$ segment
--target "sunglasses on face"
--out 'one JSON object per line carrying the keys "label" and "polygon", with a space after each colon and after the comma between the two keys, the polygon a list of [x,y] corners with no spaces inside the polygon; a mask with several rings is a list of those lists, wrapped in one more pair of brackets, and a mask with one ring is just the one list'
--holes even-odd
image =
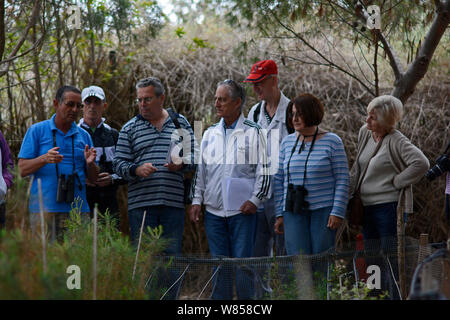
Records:
{"label": "sunglasses on face", "polygon": [[72,101],[68,101],[63,103],[70,108],[74,108],[76,106],[77,109],[79,109],[83,108],[83,104],[79,102]]}
{"label": "sunglasses on face", "polygon": [[223,81],[223,83],[234,87],[238,91],[239,95],[239,96],[242,100],[244,96],[244,88],[240,86],[237,82],[231,79],[227,79]]}

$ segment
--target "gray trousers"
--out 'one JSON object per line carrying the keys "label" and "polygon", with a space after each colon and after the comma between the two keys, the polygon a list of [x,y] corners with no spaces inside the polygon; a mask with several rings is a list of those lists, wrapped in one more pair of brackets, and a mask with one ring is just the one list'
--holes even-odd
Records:
{"label": "gray trousers", "polygon": [[[273,197],[264,203],[262,210],[257,210],[257,223],[253,253],[253,257],[266,257],[286,255],[286,252],[284,242],[284,235],[277,235],[274,230],[275,220],[276,222],[274,201]],[[256,299],[271,297],[272,291],[270,287],[271,276],[270,275],[270,263],[255,266],[255,276],[254,280],[255,296]]]}
{"label": "gray trousers", "polygon": [[259,257],[272,256],[274,255],[279,256],[286,255],[286,252],[284,242],[284,235],[279,235],[275,233],[274,229],[275,221],[276,221],[275,214],[275,207],[274,198],[272,197],[263,204],[263,209],[257,211],[257,227],[255,236],[255,240],[253,254],[254,257]]}

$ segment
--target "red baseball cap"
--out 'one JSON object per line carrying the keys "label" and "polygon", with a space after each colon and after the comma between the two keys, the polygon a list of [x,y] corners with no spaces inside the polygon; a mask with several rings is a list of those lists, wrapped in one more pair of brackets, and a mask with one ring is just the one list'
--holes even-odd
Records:
{"label": "red baseball cap", "polygon": [[261,81],[268,77],[269,75],[278,74],[278,71],[276,63],[272,60],[263,60],[255,63],[252,67],[251,71],[249,75],[243,82],[245,82],[256,83]]}

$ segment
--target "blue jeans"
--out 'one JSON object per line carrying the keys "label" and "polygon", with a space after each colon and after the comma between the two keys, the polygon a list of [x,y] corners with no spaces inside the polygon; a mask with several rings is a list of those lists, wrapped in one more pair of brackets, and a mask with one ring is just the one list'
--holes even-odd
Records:
{"label": "blue jeans", "polygon": [[296,214],[291,212],[284,212],[283,214],[285,241],[286,251],[288,255],[308,254],[307,255],[320,253],[334,247],[336,231],[327,227],[329,217],[332,207],[327,207],[314,210],[306,210],[300,214]]}
{"label": "blue jeans", "polygon": [[[273,255],[282,256],[286,254],[285,250],[284,241],[284,236],[275,233],[274,228],[275,223],[276,219],[275,214],[275,207],[274,198],[272,198],[263,203],[263,208],[257,210],[257,223],[254,248],[253,252],[253,256],[256,257],[272,256]],[[274,244],[276,252],[273,251]]]}
{"label": "blue jeans", "polygon": [[[388,203],[379,204],[368,206],[364,206],[363,225],[363,234],[365,242],[365,250],[377,250],[381,249],[386,255],[392,267],[392,271],[386,259],[382,258],[381,254],[376,257],[367,257],[367,265],[379,265],[381,274],[381,291],[388,290],[390,295],[391,299],[399,299],[398,292],[393,281],[392,273],[393,271],[395,279],[398,279],[397,241],[397,206],[398,202],[390,202]],[[404,214],[405,219],[406,224],[406,214]]]}
{"label": "blue jeans", "polygon": [[172,255],[176,255],[181,254],[182,244],[182,239],[184,227],[184,217],[185,209],[166,206],[150,206],[129,210],[129,215],[130,235],[131,241],[136,247],[139,240],[139,235],[144,213],[146,210],[146,216],[144,224],[144,230],[146,230],[148,225],[152,229],[160,225],[162,226],[163,232],[162,236],[166,239],[169,239],[169,245],[164,251],[165,254]]}
{"label": "blue jeans", "polygon": [[[252,257],[254,239],[256,226],[256,214],[249,215],[245,215],[241,213],[230,217],[220,217],[205,211],[205,226],[210,252],[212,257],[217,257],[222,256],[235,258]],[[233,299],[233,265],[224,264],[218,267],[220,268],[215,277],[211,299],[229,299]],[[236,290],[238,299],[250,299],[254,298],[253,279],[254,275],[252,270],[244,265],[236,268]]]}

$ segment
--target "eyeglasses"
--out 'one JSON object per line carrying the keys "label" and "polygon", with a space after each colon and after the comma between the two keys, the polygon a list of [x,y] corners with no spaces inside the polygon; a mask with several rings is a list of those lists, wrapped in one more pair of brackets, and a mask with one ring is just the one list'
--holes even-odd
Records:
{"label": "eyeglasses", "polygon": [[147,97],[143,98],[137,98],[136,101],[137,104],[141,104],[143,102],[146,104],[150,103],[153,99],[155,97]]}
{"label": "eyeglasses", "polygon": [[63,103],[70,108],[72,108],[76,106],[78,108],[76,109],[80,109],[83,108],[83,104],[78,102],[70,101],[66,102]]}

